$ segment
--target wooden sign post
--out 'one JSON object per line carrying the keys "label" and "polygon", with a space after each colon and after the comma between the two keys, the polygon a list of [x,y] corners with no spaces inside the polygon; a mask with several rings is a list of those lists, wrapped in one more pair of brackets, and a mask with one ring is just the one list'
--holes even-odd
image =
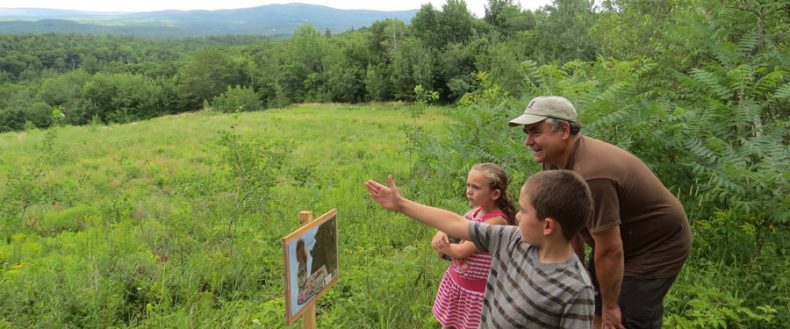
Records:
{"label": "wooden sign post", "polygon": [[313,221],[312,211],[300,211],[299,216],[301,227],[283,238],[285,274],[286,318],[289,325],[293,323],[299,316],[303,316],[303,329],[316,329],[316,300],[327,292],[337,281],[339,277],[337,254],[337,228],[336,209],[333,209]]}

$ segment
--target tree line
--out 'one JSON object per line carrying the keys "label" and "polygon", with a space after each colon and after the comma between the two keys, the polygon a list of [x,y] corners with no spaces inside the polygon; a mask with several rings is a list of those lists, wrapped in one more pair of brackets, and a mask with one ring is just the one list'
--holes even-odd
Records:
{"label": "tree line", "polygon": [[207,105],[226,111],[251,111],[298,102],[337,102],[412,101],[416,99],[415,86],[419,85],[427,92],[436,92],[441,103],[453,103],[465,95],[481,89],[475,72],[490,72],[513,96],[523,93],[524,78],[520,66],[526,58],[542,62],[594,59],[595,46],[585,35],[600,14],[594,11],[591,3],[583,1],[561,1],[538,11],[523,10],[513,1],[490,1],[485,17],[479,19],[470,14],[463,0],[450,0],[440,8],[425,4],[409,24],[396,19],[378,21],[368,27],[335,35],[303,24],[288,40],[249,36],[235,36],[162,40],[115,36],[36,34],[22,36],[0,35],[0,131],[19,130],[32,127],[45,128],[58,122],[56,113],[62,114],[65,123],[81,125],[92,122],[119,123],[199,109]]}
{"label": "tree line", "polygon": [[717,49],[720,54],[705,51],[712,44],[708,33],[690,21],[702,19],[727,26],[725,38],[743,42],[755,41],[751,53],[775,54],[765,62],[786,66],[786,39],[781,32],[787,25],[787,5],[770,1],[724,1],[725,8],[701,12],[707,6],[714,7],[722,1],[605,1],[598,5],[588,0],[559,0],[536,11],[524,10],[513,0],[489,0],[483,19],[471,15],[464,0],[448,0],[440,9],[425,3],[409,24],[396,19],[380,20],[368,27],[335,35],[304,24],[287,40],[250,36],[235,36],[161,40],[114,36],[39,34],[22,36],[0,35],[0,131],[19,130],[28,127],[46,128],[59,120],[51,112],[62,113],[65,123],[78,125],[92,122],[119,123],[201,109],[205,104],[223,111],[251,111],[301,102],[346,102],[413,101],[420,97],[415,87],[428,94],[435,93],[437,102],[450,104],[484,89],[476,74],[486,72],[490,82],[501,86],[508,95],[518,97],[526,91],[525,62],[561,64],[607,58],[625,60],[660,58],[668,76],[653,77],[657,83],[675,83],[672,72],[684,72],[738,49]]}

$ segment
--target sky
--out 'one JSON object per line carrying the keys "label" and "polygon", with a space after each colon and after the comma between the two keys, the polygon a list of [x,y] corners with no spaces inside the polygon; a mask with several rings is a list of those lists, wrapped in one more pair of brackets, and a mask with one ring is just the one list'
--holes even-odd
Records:
{"label": "sky", "polygon": [[[447,0],[399,0],[395,1],[347,0],[296,0],[292,1],[284,0],[198,0],[1,0],[0,8],[34,8],[67,9],[86,11],[117,12],[136,12],[170,10],[207,10],[247,8],[276,3],[282,3],[297,2],[323,5],[340,9],[398,10],[419,9],[423,3],[431,2],[435,8],[439,9],[445,4]],[[466,0],[467,7],[476,17],[484,17],[484,6],[489,2],[485,0]],[[552,2],[552,0],[520,0],[521,7],[525,9],[536,9]]]}

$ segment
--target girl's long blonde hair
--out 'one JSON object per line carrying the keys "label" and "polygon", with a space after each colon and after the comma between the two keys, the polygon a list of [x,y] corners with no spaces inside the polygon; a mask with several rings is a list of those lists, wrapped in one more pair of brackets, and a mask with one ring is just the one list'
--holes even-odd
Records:
{"label": "girl's long blonde hair", "polygon": [[506,173],[499,165],[492,163],[480,163],[473,166],[471,170],[476,170],[481,172],[487,180],[491,190],[500,189],[500,196],[496,201],[496,206],[507,215],[507,220],[510,225],[515,224],[515,218],[516,210],[512,202],[512,199],[508,191],[508,178]]}

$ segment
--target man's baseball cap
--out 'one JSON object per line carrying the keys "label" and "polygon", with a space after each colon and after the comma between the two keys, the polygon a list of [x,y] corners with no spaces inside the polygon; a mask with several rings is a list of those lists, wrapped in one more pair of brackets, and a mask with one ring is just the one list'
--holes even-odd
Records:
{"label": "man's baseball cap", "polygon": [[575,108],[572,103],[563,97],[557,96],[539,96],[534,98],[529,102],[522,115],[509,121],[509,126],[528,125],[542,121],[548,118],[552,118],[575,122],[577,122],[577,116]]}

